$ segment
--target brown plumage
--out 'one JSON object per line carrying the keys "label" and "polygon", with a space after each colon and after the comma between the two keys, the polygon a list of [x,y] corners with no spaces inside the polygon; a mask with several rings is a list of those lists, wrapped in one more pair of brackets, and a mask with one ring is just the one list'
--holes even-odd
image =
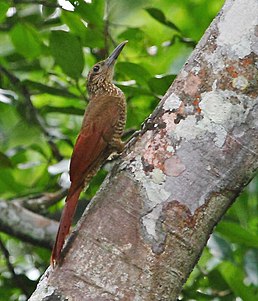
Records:
{"label": "brown plumage", "polygon": [[70,175],[71,185],[66,198],[65,206],[63,210],[55,244],[52,251],[51,260],[51,265],[54,266],[60,262],[61,251],[63,247],[65,239],[68,234],[77,205],[78,200],[81,192],[109,156],[114,152],[120,153],[123,149],[124,144],[121,139],[126,120],[126,102],[125,97],[122,91],[112,83],[115,62],[120,53],[127,42],[127,40],[118,45],[109,57],[105,60],[95,64],[88,74],[87,81],[87,87],[89,95],[89,103],[85,112],[81,129],[76,142],[71,159],[70,168]]}

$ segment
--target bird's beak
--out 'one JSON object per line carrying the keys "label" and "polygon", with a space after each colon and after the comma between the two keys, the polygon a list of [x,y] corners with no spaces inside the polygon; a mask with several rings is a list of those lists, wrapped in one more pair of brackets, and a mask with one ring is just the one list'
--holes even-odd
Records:
{"label": "bird's beak", "polygon": [[121,52],[125,45],[128,41],[127,40],[123,42],[118,45],[111,54],[106,60],[105,63],[108,67],[112,66],[115,62],[115,61]]}

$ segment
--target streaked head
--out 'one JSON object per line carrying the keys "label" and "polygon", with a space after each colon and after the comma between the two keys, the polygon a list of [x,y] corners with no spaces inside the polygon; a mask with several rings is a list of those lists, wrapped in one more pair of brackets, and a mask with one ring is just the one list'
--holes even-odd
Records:
{"label": "streaked head", "polygon": [[95,64],[89,72],[87,78],[87,88],[89,93],[95,92],[98,89],[103,85],[103,82],[109,82],[111,83],[113,79],[114,69],[115,62],[125,45],[128,41],[124,41],[118,45],[107,59],[99,62]]}

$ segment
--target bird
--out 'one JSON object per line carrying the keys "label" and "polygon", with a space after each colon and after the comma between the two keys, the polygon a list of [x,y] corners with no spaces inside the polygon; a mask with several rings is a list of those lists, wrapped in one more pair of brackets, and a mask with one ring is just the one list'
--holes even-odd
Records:
{"label": "bird", "polygon": [[124,41],[116,47],[108,58],[95,64],[89,72],[87,78],[87,88],[89,97],[89,101],[83,118],[82,125],[73,150],[70,163],[70,180],[71,184],[66,197],[64,209],[63,209],[56,238],[52,251],[50,263],[53,268],[61,262],[61,252],[63,248],[66,237],[69,232],[80,194],[110,155],[114,153],[120,154],[124,148],[124,143],[121,138],[123,133],[126,121],[126,99],[124,93],[113,82],[114,67],[117,58],[128,41]]}

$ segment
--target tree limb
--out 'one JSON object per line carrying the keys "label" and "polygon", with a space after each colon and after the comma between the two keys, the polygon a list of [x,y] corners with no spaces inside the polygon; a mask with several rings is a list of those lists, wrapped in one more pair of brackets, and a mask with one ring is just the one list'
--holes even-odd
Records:
{"label": "tree limb", "polygon": [[45,209],[55,204],[65,197],[68,190],[63,188],[59,190],[60,191],[49,193],[45,193],[39,196],[35,196],[31,198],[26,197],[18,199],[12,200],[12,202],[20,205],[25,208],[37,213],[43,209]]}
{"label": "tree limb", "polygon": [[32,212],[21,206],[17,203],[10,201],[0,200],[0,231],[1,231],[19,238],[26,242],[50,249],[54,243],[57,230],[58,226],[58,222],[54,221]]}

